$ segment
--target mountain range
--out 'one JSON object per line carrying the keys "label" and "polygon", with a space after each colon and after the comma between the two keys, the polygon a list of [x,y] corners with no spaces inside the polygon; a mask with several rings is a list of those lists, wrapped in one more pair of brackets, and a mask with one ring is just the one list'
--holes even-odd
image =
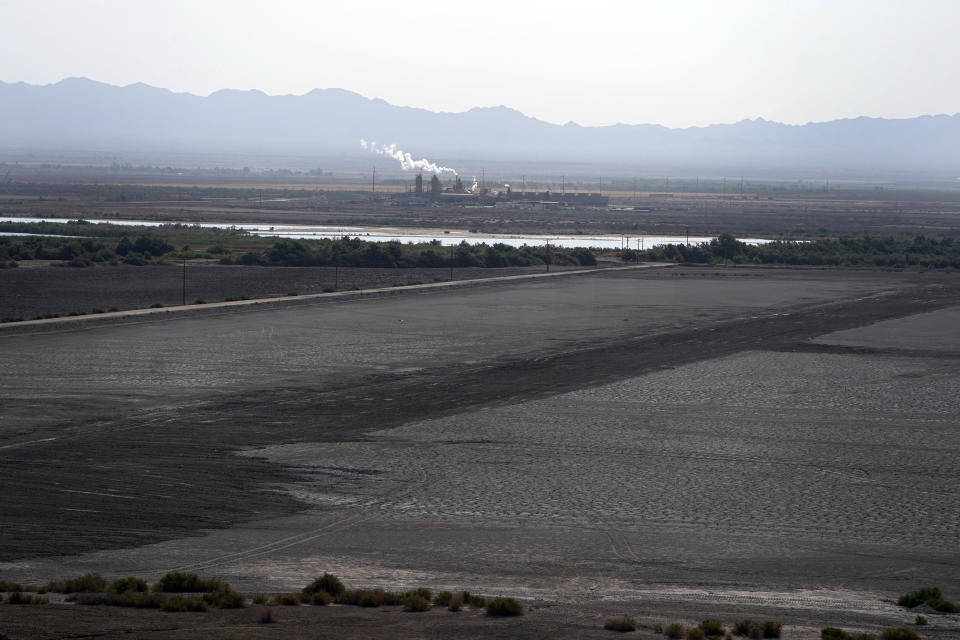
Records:
{"label": "mountain range", "polygon": [[601,126],[557,125],[530,117],[504,106],[475,108],[458,114],[398,106],[341,89],[315,89],[303,95],[270,96],[260,91],[221,90],[205,97],[139,84],[119,87],[83,78],[70,78],[47,86],[0,82],[0,148],[33,151],[68,150],[162,152],[200,152],[361,157],[360,139],[395,144],[417,157],[426,156],[439,161],[487,160],[504,162],[571,163],[623,163],[634,167],[743,168],[762,170],[791,169],[862,172],[879,171],[914,171],[960,174],[960,114],[923,116],[903,119],[860,118],[791,125],[759,119],[679,129],[650,124]]}

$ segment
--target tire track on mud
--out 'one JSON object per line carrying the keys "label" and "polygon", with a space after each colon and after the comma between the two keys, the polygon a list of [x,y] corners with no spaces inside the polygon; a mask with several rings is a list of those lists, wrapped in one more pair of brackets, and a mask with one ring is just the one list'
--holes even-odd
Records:
{"label": "tire track on mud", "polygon": [[[708,324],[671,332],[562,346],[531,356],[437,367],[404,374],[392,373],[344,381],[335,387],[291,386],[217,397],[147,418],[126,416],[87,420],[98,428],[83,429],[84,422],[69,425],[65,437],[0,451],[0,510],[6,517],[0,525],[0,560],[63,554],[144,544],[231,526],[237,522],[296,512],[306,507],[292,497],[267,488],[300,482],[299,469],[235,455],[240,450],[282,442],[332,442],[364,440],[369,432],[489,405],[494,406],[542,398],[748,350],[786,349],[822,334],[958,304],[960,285],[910,286],[837,302],[793,307],[784,312]],[[120,501],[106,495],[62,494],[61,487],[82,491],[133,493],[138,501]],[[47,534],[28,534],[26,524],[48,523]],[[65,518],[64,507],[78,509]]]}

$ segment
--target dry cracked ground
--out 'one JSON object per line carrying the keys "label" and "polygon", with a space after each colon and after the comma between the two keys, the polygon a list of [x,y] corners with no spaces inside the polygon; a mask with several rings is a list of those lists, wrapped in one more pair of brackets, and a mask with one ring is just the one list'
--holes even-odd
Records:
{"label": "dry cracked ground", "polygon": [[[870,630],[911,623],[914,616],[891,602],[901,593],[931,583],[960,599],[960,376],[960,274],[678,267],[589,274],[384,297],[54,326],[0,329],[0,579],[34,583],[90,572],[156,578],[173,568],[221,577],[247,594],[296,590],[326,570],[355,587],[458,589],[521,598],[534,609],[521,619],[502,621],[438,611],[418,615],[340,607],[290,609],[280,625],[255,625],[251,611],[186,614],[116,611],[62,604],[35,607],[0,606],[0,631],[12,638],[51,638],[95,629],[101,637],[204,637],[579,637],[604,636],[603,619],[618,612],[636,616],[646,637],[657,622],[758,618],[782,620],[787,638],[815,638],[824,625]],[[958,616],[933,616],[924,638],[960,637]]]}

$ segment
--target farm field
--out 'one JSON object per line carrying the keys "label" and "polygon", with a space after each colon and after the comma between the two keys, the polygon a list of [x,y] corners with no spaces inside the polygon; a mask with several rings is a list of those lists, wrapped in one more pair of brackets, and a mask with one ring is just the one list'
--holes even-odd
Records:
{"label": "farm field", "polygon": [[[422,586],[521,598],[532,610],[510,622],[438,611],[417,615],[339,607],[283,609],[284,625],[253,625],[253,611],[166,614],[59,605],[0,608],[11,638],[48,637],[48,630],[161,629],[150,637],[304,637],[317,630],[364,638],[388,628],[397,637],[498,635],[502,637],[603,637],[603,619],[622,612],[636,616],[649,637],[656,622],[758,618],[784,621],[786,638],[816,638],[824,625],[872,630],[912,623],[913,615],[892,603],[903,592],[934,583],[956,599],[960,540],[960,468],[955,433],[960,407],[960,349],[955,336],[960,290],[957,274],[839,270],[675,267],[630,271],[609,271],[376,298],[286,305],[43,327],[1,326],[0,435],[0,579],[33,584],[88,572],[155,579],[173,569],[221,577],[245,594],[290,592],[329,570],[350,585],[401,590]],[[939,639],[960,633],[957,616],[937,616],[923,633]]]}

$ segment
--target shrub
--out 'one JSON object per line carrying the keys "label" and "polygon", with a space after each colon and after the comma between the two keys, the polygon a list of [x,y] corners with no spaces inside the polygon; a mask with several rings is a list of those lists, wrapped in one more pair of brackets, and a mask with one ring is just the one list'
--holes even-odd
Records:
{"label": "shrub", "polygon": [[668,638],[677,639],[682,638],[684,631],[684,627],[679,623],[673,623],[664,628],[664,633]]}
{"label": "shrub", "polygon": [[262,594],[257,594],[252,600],[253,604],[258,605],[262,605],[266,604],[267,600],[266,596]]}
{"label": "shrub", "polygon": [[0,592],[13,592],[22,591],[23,589],[21,584],[17,583],[0,580]]}
{"label": "shrub", "polygon": [[225,609],[236,608],[243,608],[245,605],[245,599],[242,595],[228,587],[228,588],[205,594],[202,597],[203,601],[215,608]]}
{"label": "shrub", "polygon": [[763,625],[763,638],[780,638],[781,636],[782,624],[774,621],[766,621]]}
{"label": "shrub", "polygon": [[230,591],[231,589],[228,584],[218,579],[202,579],[193,573],[169,572],[163,576],[159,582],[154,585],[153,590],[159,592],[173,593],[194,592],[207,592]]}
{"label": "shrub", "polygon": [[926,587],[904,594],[897,600],[897,604],[904,607],[911,608],[924,604],[928,605],[936,611],[943,613],[960,613],[960,609],[954,603],[944,600],[940,589],[935,587]]}
{"label": "shrub", "polygon": [[447,606],[450,602],[453,597],[452,593],[448,591],[441,591],[434,596],[433,601],[434,604],[442,606]]}
{"label": "shrub", "polygon": [[198,298],[192,303],[196,305],[206,304],[206,303],[205,299],[201,298]]}
{"label": "shrub", "polygon": [[15,605],[24,605],[45,604],[49,604],[49,599],[39,596],[28,595],[16,590],[8,597],[8,604]]}
{"label": "shrub", "polygon": [[305,598],[308,603],[317,606],[325,606],[333,602],[333,597],[325,591],[321,591],[307,596],[301,596],[301,601]]}
{"label": "shrub", "polygon": [[503,617],[523,615],[524,611],[523,607],[519,602],[512,598],[499,597],[491,599],[486,605],[486,615],[496,617]]}
{"label": "shrub", "polygon": [[208,610],[208,604],[203,598],[136,591],[127,591],[122,593],[83,593],[72,596],[67,599],[81,605],[98,606],[117,606],[124,607],[158,609],[169,612],[202,612]]}
{"label": "shrub", "polygon": [[887,629],[881,633],[881,640],[920,640],[920,636],[916,632],[902,627]]}
{"label": "shrub", "polygon": [[463,602],[469,606],[478,608],[486,606],[486,599],[482,596],[474,595],[467,591],[463,591]]}
{"label": "shrub", "polygon": [[299,295],[298,292],[292,291],[291,291],[287,293],[287,296],[297,296]]}
{"label": "shrub", "polygon": [[875,636],[873,634],[865,633],[854,635],[838,628],[825,628],[821,630],[821,640],[875,640]]}
{"label": "shrub", "polygon": [[345,587],[338,577],[332,574],[325,572],[322,576],[316,579],[307,586],[303,588],[302,592],[306,595],[311,595],[320,592],[324,592],[335,598],[340,595],[345,591]]}
{"label": "shrub", "polygon": [[428,611],[431,608],[428,600],[422,596],[415,593],[408,593],[404,595],[402,602],[405,611],[416,612]]}
{"label": "shrub", "polygon": [[170,612],[205,612],[209,610],[207,604],[203,599],[194,597],[186,597],[176,595],[163,598],[159,607],[161,611]]}
{"label": "shrub", "polygon": [[927,618],[921,615],[917,615],[915,619],[915,624],[919,626],[921,626],[929,624]]}
{"label": "shrub", "polygon": [[355,605],[365,607],[391,606],[401,604],[402,596],[399,594],[387,592],[379,589],[375,590],[369,590],[357,589],[344,591],[336,600],[337,604]]}
{"label": "shrub", "polygon": [[747,619],[735,623],[733,633],[738,636],[743,636],[751,638],[761,638],[763,634],[763,628],[760,622]]}
{"label": "shrub", "polygon": [[625,615],[607,619],[604,625],[604,629],[612,631],[623,632],[628,632],[635,631],[637,628],[636,622],[632,617]]}
{"label": "shrub", "polygon": [[700,623],[699,627],[706,636],[723,636],[725,632],[724,626],[720,620],[714,619],[706,619]]}
{"label": "shrub", "polygon": [[464,601],[463,594],[457,594],[450,597],[448,604],[448,610],[453,612],[457,612],[461,611]]}
{"label": "shrub", "polygon": [[703,640],[706,636],[703,630],[699,627],[695,627],[688,630],[686,636],[686,640]]}
{"label": "shrub", "polygon": [[150,304],[150,308],[162,308],[163,306],[161,303],[157,302]]}
{"label": "shrub", "polygon": [[301,603],[301,594],[294,593],[290,594],[275,594],[268,604],[283,606],[299,606]]}
{"label": "shrub", "polygon": [[148,592],[148,586],[145,581],[134,577],[120,578],[113,581],[108,588],[109,593],[119,594],[129,592]]}
{"label": "shrub", "polygon": [[412,595],[415,595],[423,598],[429,602],[432,598],[432,593],[429,589],[423,588],[419,588],[414,590],[408,591],[403,594],[404,597]]}
{"label": "shrub", "polygon": [[272,607],[265,607],[259,611],[258,618],[258,623],[275,623],[276,621]]}
{"label": "shrub", "polygon": [[90,573],[83,576],[62,581],[55,581],[49,582],[46,586],[47,591],[59,593],[97,593],[106,591],[107,587],[107,582],[103,577],[95,573]]}

